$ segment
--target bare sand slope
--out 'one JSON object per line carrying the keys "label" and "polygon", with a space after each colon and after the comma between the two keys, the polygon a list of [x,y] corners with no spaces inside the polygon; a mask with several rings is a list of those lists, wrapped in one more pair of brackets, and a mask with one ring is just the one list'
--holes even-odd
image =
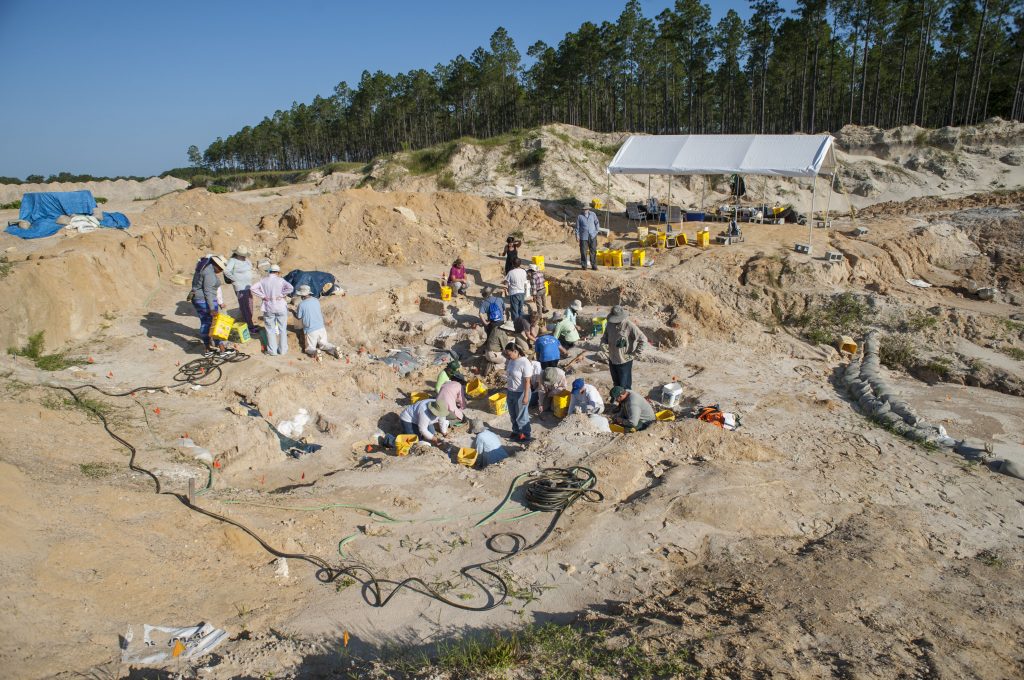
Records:
{"label": "bare sand slope", "polygon": [[[129,674],[117,664],[117,638],[130,625],[215,623],[233,639],[187,672],[210,678],[397,674],[397,668],[374,658],[386,649],[425,650],[453,636],[544,621],[603,620],[652,655],[679,649],[708,677],[1018,677],[1024,666],[1016,641],[1023,636],[1021,482],[953,453],[922,448],[870,423],[832,382],[840,354],[802,339],[797,321],[843,291],[863,298],[873,311],[863,323],[912,343],[926,368],[935,357],[948,360],[942,375],[886,371],[898,391],[954,436],[988,440],[999,456],[1024,444],[1023,366],[1012,350],[1024,350],[1021,201],[1016,195],[890,212],[814,233],[816,253],[833,248],[846,257],[837,265],[793,253],[794,227],[749,224],[744,244],[650,252],[652,267],[580,272],[568,233],[535,202],[458,195],[355,190],[317,196],[225,197],[196,191],[164,197],[145,209],[133,234],[95,233],[36,244],[5,279],[10,345],[41,327],[89,365],[44,373],[26,359],[3,356],[1,407],[10,445],[0,452],[0,526],[4,608],[0,662],[15,677]],[[468,352],[481,283],[498,279],[502,236],[522,230],[525,255],[545,254],[555,307],[580,298],[586,319],[625,303],[654,345],[634,371],[634,387],[655,397],[664,381],[682,380],[687,404],[714,403],[742,415],[743,427],[733,434],[688,419],[629,435],[599,433],[582,417],[535,419],[537,441],[500,465],[470,471],[431,449],[401,458],[365,446],[379,426],[392,431],[409,392],[433,385],[435,349]],[[250,537],[154,492],[151,478],[127,470],[127,454],[88,413],[45,385],[95,383],[112,390],[164,385],[196,353],[194,313],[183,301],[186,276],[199,253],[228,250],[240,241],[288,267],[315,266],[336,272],[349,294],[323,300],[328,329],[344,358],[318,364],[300,356],[294,333],[289,357],[262,357],[255,341],[241,348],[253,357],[225,367],[220,381],[200,389],[138,390],[122,399],[90,395],[169,492],[183,493],[191,477],[202,489],[209,474],[177,440],[186,434],[219,460],[200,506],[245,524],[281,551],[312,554],[331,563],[361,562],[382,579],[418,578],[468,608],[486,604],[486,593],[459,574],[462,567],[498,557],[487,538],[513,530],[531,544],[550,527],[552,515],[525,516],[517,494],[499,516],[475,526],[500,503],[515,476],[544,467],[584,465],[596,471],[602,502],[580,502],[561,518],[544,543],[497,565],[511,591],[504,605],[484,613],[458,610],[405,590],[382,610],[353,578],[319,583],[315,566],[290,558],[285,570]],[[464,255],[474,284],[472,299],[444,307],[423,306],[449,260]],[[302,409],[322,420],[301,433],[321,449],[295,460],[273,428]],[[403,377],[372,357],[393,346],[421,353],[425,366]],[[576,371],[607,393],[611,381],[592,338]],[[969,294],[970,280],[997,286],[997,299],[984,303]],[[487,416],[479,399],[470,410],[507,434],[508,416]],[[614,221],[616,243],[634,244],[624,222]],[[854,224],[871,229],[866,238],[851,237]],[[916,289],[906,278],[924,278],[932,288]],[[453,443],[468,444],[464,428],[454,430]],[[15,293],[39,290],[32,306]]]}

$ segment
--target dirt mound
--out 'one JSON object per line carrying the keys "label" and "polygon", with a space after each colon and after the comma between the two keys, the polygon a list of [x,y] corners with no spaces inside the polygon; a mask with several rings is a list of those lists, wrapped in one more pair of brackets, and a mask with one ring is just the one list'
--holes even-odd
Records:
{"label": "dirt mound", "polygon": [[152,177],[142,181],[121,179],[92,182],[70,183],[59,182],[34,184],[0,185],[0,202],[7,203],[21,198],[25,192],[56,192],[88,190],[98,197],[102,197],[121,203],[154,198],[173,192],[182,191],[189,186],[189,182],[170,176],[164,177]]}

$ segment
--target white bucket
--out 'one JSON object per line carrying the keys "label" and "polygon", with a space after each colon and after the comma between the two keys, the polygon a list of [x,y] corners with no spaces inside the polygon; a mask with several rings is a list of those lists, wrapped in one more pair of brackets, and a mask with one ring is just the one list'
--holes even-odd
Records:
{"label": "white bucket", "polygon": [[515,196],[520,197],[522,196],[522,192],[523,188],[522,185],[515,185],[514,190]]}
{"label": "white bucket", "polygon": [[663,386],[662,390],[661,399],[662,404],[668,407],[673,407],[679,404],[682,394],[682,386],[678,383],[670,383]]}

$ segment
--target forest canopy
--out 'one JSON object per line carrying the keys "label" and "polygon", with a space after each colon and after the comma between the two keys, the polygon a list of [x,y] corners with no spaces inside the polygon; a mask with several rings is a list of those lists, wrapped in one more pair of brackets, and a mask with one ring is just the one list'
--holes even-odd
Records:
{"label": "forest canopy", "polygon": [[1019,0],[797,0],[797,8],[788,16],[775,0],[751,0],[749,20],[731,10],[713,24],[709,6],[697,0],[679,0],[653,18],[644,16],[638,0],[629,0],[616,22],[584,23],[554,46],[537,41],[526,50],[526,60],[504,28],[497,28],[486,46],[433,67],[396,74],[364,71],[358,84],[338,83],[332,95],[293,105],[210,145],[202,154],[190,147],[189,162],[212,171],[299,170],[345,161],[365,162],[381,154],[432,146],[467,136],[483,138],[559,121],[603,132],[628,131],[663,134],[710,133],[781,133],[834,131],[847,124],[893,127],[912,123],[924,127],[971,124],[996,116],[1020,120],[1024,114],[1024,10]]}

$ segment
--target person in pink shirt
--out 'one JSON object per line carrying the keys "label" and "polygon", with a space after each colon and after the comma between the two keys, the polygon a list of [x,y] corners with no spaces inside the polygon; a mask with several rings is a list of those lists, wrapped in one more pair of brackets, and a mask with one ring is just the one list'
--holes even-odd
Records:
{"label": "person in pink shirt", "polygon": [[251,287],[252,293],[260,300],[266,336],[266,355],[285,355],[288,349],[287,340],[288,297],[293,291],[293,287],[280,276],[280,266],[276,264],[270,266],[268,275]]}
{"label": "person in pink shirt", "polygon": [[462,421],[464,418],[464,410],[466,407],[466,400],[463,383],[458,380],[453,379],[443,384],[438,392],[437,401],[445,405],[448,409],[450,417]]}
{"label": "person in pink shirt", "polygon": [[452,288],[454,295],[461,295],[465,297],[468,295],[468,287],[466,277],[466,271],[462,258],[457,258],[453,263],[450,269],[448,277],[448,285]]}

